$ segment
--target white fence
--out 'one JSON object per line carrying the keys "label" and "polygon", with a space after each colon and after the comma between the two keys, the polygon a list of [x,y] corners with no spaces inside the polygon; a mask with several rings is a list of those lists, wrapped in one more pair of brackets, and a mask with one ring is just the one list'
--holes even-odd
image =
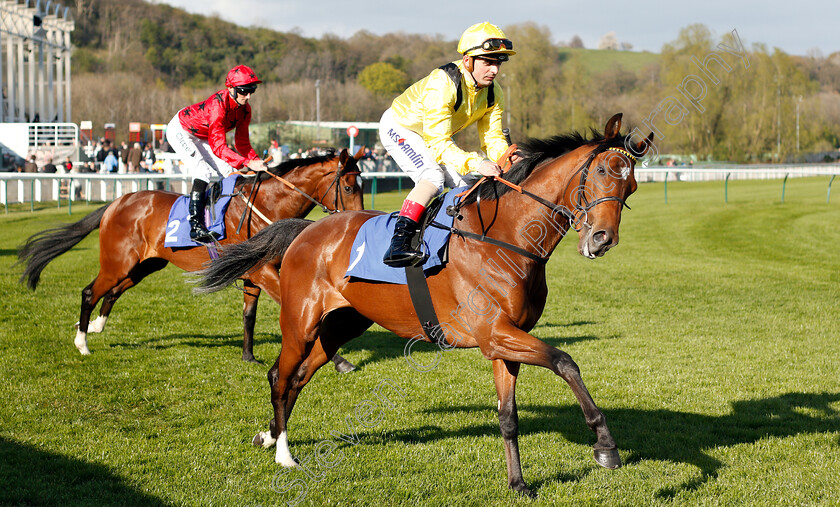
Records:
{"label": "white fence", "polygon": [[[73,173],[65,174],[14,173],[0,173],[0,202],[8,209],[9,204],[18,203],[52,201],[58,202],[85,201],[111,201],[126,193],[149,189],[167,190],[182,193],[189,192],[190,176],[185,174],[140,173],[134,174]],[[728,180],[763,179],[783,179],[785,184],[789,177],[830,176],[827,189],[827,201],[830,195],[831,184],[835,176],[840,174],[840,164],[812,164],[810,165],[763,166],[689,167],[636,167],[636,179],[640,182],[664,182],[667,201],[667,181],[698,181],[721,180],[728,184]],[[366,187],[376,196],[378,180],[408,179],[403,172],[363,172],[362,177],[371,183]]]}
{"label": "white fence", "polygon": [[131,174],[76,173],[62,174],[20,173],[0,173],[0,204],[4,205],[8,212],[8,205],[15,203],[54,201],[60,206],[62,202],[85,201],[111,201],[124,194],[141,190],[166,190],[182,193],[189,193],[191,181],[190,175],[149,173]]}
{"label": "white fence", "polygon": [[637,165],[635,169],[635,174],[637,182],[668,181],[699,181],[722,180],[771,179],[791,177],[830,176],[840,174],[840,164],[829,164],[770,165],[733,165],[709,167],[700,166],[644,167]]}

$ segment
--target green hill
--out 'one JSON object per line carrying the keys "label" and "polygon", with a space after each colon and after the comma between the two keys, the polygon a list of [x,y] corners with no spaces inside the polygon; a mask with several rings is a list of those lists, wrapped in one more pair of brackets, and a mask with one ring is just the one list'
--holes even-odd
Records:
{"label": "green hill", "polygon": [[609,50],[603,50],[576,48],[558,48],[562,59],[566,59],[576,54],[580,56],[580,61],[591,75],[596,75],[614,68],[619,65],[626,70],[637,73],[649,65],[658,61],[661,55],[648,52],[640,52]]}

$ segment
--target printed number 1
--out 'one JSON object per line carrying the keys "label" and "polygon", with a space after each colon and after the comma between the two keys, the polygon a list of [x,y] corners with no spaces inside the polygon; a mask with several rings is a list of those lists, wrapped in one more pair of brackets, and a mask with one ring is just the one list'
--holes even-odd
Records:
{"label": "printed number 1", "polygon": [[358,254],[356,258],[348,268],[348,271],[350,271],[359,263],[362,258],[364,254],[366,243],[367,242],[363,242],[356,250]]}

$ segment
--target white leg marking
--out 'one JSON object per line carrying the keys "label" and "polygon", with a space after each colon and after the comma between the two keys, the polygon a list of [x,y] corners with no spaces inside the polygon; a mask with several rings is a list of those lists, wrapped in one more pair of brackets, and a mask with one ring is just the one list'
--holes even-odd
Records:
{"label": "white leg marking", "polygon": [[82,355],[90,355],[90,352],[87,346],[86,333],[77,330],[77,334],[75,338],[74,343],[76,347]]}
{"label": "white leg marking", "polygon": [[262,441],[262,446],[265,448],[269,448],[275,444],[276,440],[271,435],[270,430],[265,432],[260,432],[260,437]]}
{"label": "white leg marking", "polygon": [[288,445],[287,435],[285,431],[280,433],[277,442],[276,453],[275,458],[275,462],[284,466],[285,467],[296,467],[297,465],[292,456],[289,450]]}
{"label": "white leg marking", "polygon": [[93,322],[89,322],[88,329],[88,333],[100,333],[104,329],[106,321],[107,321],[108,317],[99,315]]}

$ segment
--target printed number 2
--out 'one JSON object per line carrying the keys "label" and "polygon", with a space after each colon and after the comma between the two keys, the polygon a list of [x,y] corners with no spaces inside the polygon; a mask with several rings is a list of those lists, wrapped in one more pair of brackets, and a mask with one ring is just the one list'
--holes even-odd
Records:
{"label": "printed number 2", "polygon": [[176,219],[171,221],[168,225],[168,231],[165,238],[165,242],[177,242],[178,240],[176,234],[179,228],[181,221]]}

